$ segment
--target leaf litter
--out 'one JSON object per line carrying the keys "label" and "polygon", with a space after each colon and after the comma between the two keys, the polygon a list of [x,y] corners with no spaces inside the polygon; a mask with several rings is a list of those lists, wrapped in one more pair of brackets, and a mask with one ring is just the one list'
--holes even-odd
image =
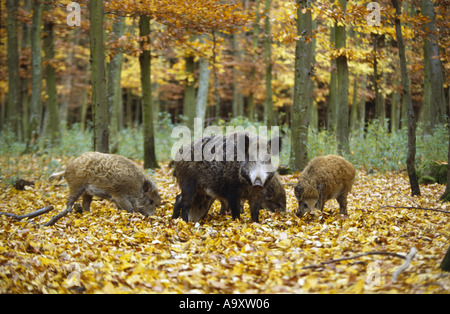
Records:
{"label": "leaf litter", "polygon": [[[171,220],[174,201],[179,190],[166,163],[152,174],[161,194],[162,203],[155,216],[145,218],[139,214],[119,211],[109,201],[94,199],[89,213],[71,213],[51,227],[39,227],[64,208],[68,190],[64,181],[48,183],[47,169],[33,157],[28,157],[24,171],[36,185],[19,192],[4,177],[1,182],[0,211],[22,215],[51,204],[56,208],[53,212],[27,220],[18,221],[10,217],[0,215],[0,293],[448,293],[450,289],[450,274],[441,271],[439,267],[450,242],[450,221],[449,214],[415,209],[379,208],[383,206],[410,206],[450,210],[450,205],[437,201],[446,187],[437,184],[421,186],[422,196],[411,197],[408,179],[404,172],[373,174],[360,171],[348,200],[348,218],[339,215],[337,201],[327,201],[324,212],[313,211],[301,219],[295,216],[297,205],[293,189],[299,175],[280,176],[286,187],[288,210],[284,215],[261,210],[260,223],[252,223],[247,205],[240,221],[232,221],[231,216],[220,216],[220,202],[215,202],[207,217],[198,223],[186,223],[180,219]],[[406,256],[414,246],[418,253],[394,283],[391,276],[403,264],[404,259],[387,255],[369,255],[338,262],[332,260],[350,257],[369,252],[389,252]]]}

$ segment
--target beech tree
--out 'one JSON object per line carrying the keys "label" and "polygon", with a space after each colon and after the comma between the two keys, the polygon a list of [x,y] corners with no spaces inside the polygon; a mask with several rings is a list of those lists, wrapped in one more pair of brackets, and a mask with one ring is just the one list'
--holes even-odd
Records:
{"label": "beech tree", "polygon": [[297,33],[300,38],[296,43],[295,54],[295,79],[293,103],[292,107],[291,122],[292,127],[290,164],[291,168],[298,171],[303,169],[306,165],[308,161],[307,150],[307,142],[309,121],[308,106],[311,95],[309,93],[312,82],[311,78],[312,72],[312,51],[310,47],[312,44],[312,20],[310,8],[307,0],[297,0],[298,9],[297,10]]}

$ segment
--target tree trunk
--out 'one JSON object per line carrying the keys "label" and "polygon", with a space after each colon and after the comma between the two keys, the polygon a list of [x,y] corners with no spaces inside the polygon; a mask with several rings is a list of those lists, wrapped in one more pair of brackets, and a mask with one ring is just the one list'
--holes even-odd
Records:
{"label": "tree trunk", "polygon": [[18,1],[14,0],[7,0],[6,4],[8,12],[7,17],[7,44],[8,66],[8,92],[6,116],[6,124],[9,129],[17,135],[18,135],[19,121],[19,114],[18,112],[20,95],[19,93],[20,89],[19,80],[19,64],[18,41],[17,16]]}
{"label": "tree trunk", "polygon": [[[307,4],[307,0],[297,0],[297,34],[302,36],[296,43],[295,56],[295,78],[294,93],[291,118],[291,146],[290,165],[293,170],[300,171],[305,167],[308,161],[307,152],[308,122],[308,106],[310,102],[309,88],[311,83],[311,76],[312,70],[311,66],[312,56],[312,51],[310,46],[312,45],[312,28],[311,13]],[[306,9],[305,13],[302,12]]]}
{"label": "tree trunk", "polygon": [[446,105],[444,89],[444,81],[441,61],[439,57],[439,52],[438,33],[435,20],[436,18],[433,3],[429,0],[421,0],[420,4],[423,15],[429,17],[429,22],[423,26],[430,31],[429,32],[424,39],[424,63],[428,64],[430,76],[429,89],[430,95],[429,104],[430,102],[428,119],[424,121],[425,123],[425,130],[431,133],[433,128],[438,124],[445,123],[446,109]]}
{"label": "tree trunk", "polygon": [[[116,51],[116,52],[109,62],[108,71],[108,85],[107,102],[110,108],[110,114],[111,120],[110,127],[111,149],[111,153],[117,153],[119,148],[118,136],[118,132],[120,129],[120,117],[122,116],[121,103],[121,93],[120,82],[123,57],[123,51]],[[116,16],[113,24],[112,33],[113,40],[118,40],[123,34],[125,27],[125,21],[124,17]]]}
{"label": "tree trunk", "polygon": [[236,64],[242,57],[242,52],[239,48],[239,34],[233,34],[232,36],[233,46],[233,57],[235,64],[233,67],[233,98],[232,107],[233,117],[243,116],[243,108],[244,98],[243,94],[239,91],[239,80],[241,73]]}
{"label": "tree trunk", "polygon": [[378,65],[377,53],[378,47],[378,43],[380,39],[380,35],[372,33],[373,52],[374,56],[374,71],[373,78],[375,98],[375,118],[380,121],[381,125],[384,125],[384,123],[386,116],[385,104],[383,96],[380,90],[381,76],[379,72]]}
{"label": "tree trunk", "polygon": [[441,270],[445,271],[450,272],[450,247],[449,247],[443,260],[440,266]]}
{"label": "tree trunk", "polygon": [[399,53],[401,72],[401,78],[403,90],[403,95],[405,98],[407,109],[408,133],[408,148],[406,164],[407,164],[407,170],[411,186],[412,196],[416,195],[420,195],[420,189],[417,178],[415,166],[416,144],[416,127],[415,116],[412,103],[410,85],[407,74],[405,50],[401,28],[400,16],[401,14],[401,8],[397,0],[391,0],[396,10],[395,23],[397,42]]}
{"label": "tree trunk", "polygon": [[[45,136],[50,139],[50,144],[55,144],[59,143],[61,138],[60,129],[59,110],[57,100],[55,69],[52,65],[51,62],[55,56],[54,49],[54,33],[53,29],[54,25],[53,20],[45,21],[44,30],[44,51],[47,62],[45,70],[46,72],[46,79],[47,99],[46,104],[48,115],[47,122],[46,120]],[[48,4],[45,9],[50,12],[54,6]]]}
{"label": "tree trunk", "polygon": [[195,98],[195,82],[194,75],[195,67],[194,56],[186,56],[185,59],[185,69],[186,75],[184,97],[184,103],[183,107],[185,116],[188,120],[187,121],[187,125],[192,131],[193,129],[194,121],[196,109],[195,107],[196,103]]}
{"label": "tree trunk", "polygon": [[[26,138],[29,133],[28,131],[29,125],[29,86],[29,81],[30,81],[28,77],[20,77],[20,100],[21,106],[20,118],[17,118],[19,122],[21,119],[22,137],[22,141],[27,139]],[[21,51],[29,53],[31,52],[31,26],[27,23],[23,23],[22,28]],[[31,8],[32,4],[31,0],[25,0],[23,8],[27,14],[31,14]],[[29,68],[28,64],[21,64],[21,70],[28,74]]]}
{"label": "tree trunk", "polygon": [[42,117],[42,101],[41,97],[42,89],[42,66],[41,43],[42,10],[43,6],[40,2],[36,1],[33,4],[33,12],[31,34],[32,72],[31,87],[30,110],[30,116],[29,133],[27,137],[29,141],[27,141],[27,150],[29,147],[30,141],[34,142],[40,134]]}
{"label": "tree trunk", "polygon": [[265,29],[264,27],[265,35],[265,51],[266,73],[266,99],[264,105],[264,123],[268,126],[275,125],[275,118],[273,104],[272,76],[272,71],[271,48],[271,35],[270,14],[271,0],[265,0],[265,10],[266,14],[265,21]]}
{"label": "tree trunk", "polygon": [[[259,13],[260,0],[255,0],[255,19],[253,24],[252,39],[252,50],[253,59],[256,60],[258,56],[257,47],[258,49],[259,33],[259,29],[260,11]],[[252,87],[248,97],[248,117],[250,121],[253,121],[255,117],[255,110],[254,91]],[[250,75],[250,80],[252,83],[255,81],[256,73],[256,63],[253,64]]]}
{"label": "tree trunk", "polygon": [[[327,111],[327,129],[330,130],[335,131],[336,129],[337,101],[337,80],[336,63],[336,59],[332,58],[331,61],[330,85],[329,88],[329,95]],[[335,42],[336,27],[334,25],[330,27],[330,45]]]}
{"label": "tree trunk", "polygon": [[141,40],[140,47],[141,52],[139,56],[139,60],[141,72],[142,105],[143,137],[144,135],[144,168],[159,168],[157,161],[155,151],[155,149],[153,119],[152,97],[151,76],[151,57],[149,44],[150,36],[150,18],[147,16],[141,15],[139,19],[139,29],[141,38],[146,37],[146,40]]}
{"label": "tree trunk", "polygon": [[99,0],[90,0],[90,33],[91,55],[92,85],[92,104],[94,119],[94,150],[99,152],[108,153],[109,151],[109,114],[106,99],[106,84],[105,61],[104,49],[103,30],[103,21],[104,17],[103,6],[103,1]]}
{"label": "tree trunk", "polygon": [[[349,121],[349,79],[347,58],[345,55],[341,55],[336,59],[337,71],[337,92],[338,99],[337,103],[338,107],[337,112],[337,125],[336,129],[339,154],[345,153],[349,154]],[[346,47],[346,31],[344,25],[340,26],[336,25],[336,48],[338,49]],[[339,0],[344,13],[346,10],[347,0]]]}
{"label": "tree trunk", "polygon": [[[448,164],[447,165],[447,183],[446,188],[443,194],[440,198],[441,201],[446,202],[450,202],[450,131],[449,133],[448,152],[447,160]],[[450,127],[450,119],[448,119],[448,130]]]}
{"label": "tree trunk", "polygon": [[199,85],[197,93],[196,112],[194,117],[201,118],[204,123],[206,117],[206,113],[207,105],[209,90],[209,85],[210,71],[208,67],[209,63],[207,59],[204,58],[200,58],[199,75]]}

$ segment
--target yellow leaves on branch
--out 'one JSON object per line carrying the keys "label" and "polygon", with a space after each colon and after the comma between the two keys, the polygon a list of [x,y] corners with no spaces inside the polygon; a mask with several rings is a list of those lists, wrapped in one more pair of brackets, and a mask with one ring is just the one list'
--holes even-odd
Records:
{"label": "yellow leaves on branch", "polygon": [[[0,293],[162,293],[305,293],[369,293],[373,292],[432,293],[449,292],[450,276],[441,272],[438,267],[447,249],[450,237],[450,222],[447,214],[420,210],[380,208],[385,205],[426,207],[450,210],[449,205],[437,201],[445,186],[435,184],[421,187],[422,197],[411,197],[406,173],[369,174],[360,171],[349,199],[349,218],[339,217],[337,201],[327,201],[324,212],[313,211],[301,219],[295,216],[297,204],[291,184],[297,181],[297,176],[281,176],[287,192],[287,213],[283,215],[264,211],[260,213],[261,224],[251,223],[248,205],[240,221],[232,221],[231,217],[219,215],[220,204],[216,202],[207,217],[199,223],[186,223],[180,219],[171,220],[174,201],[179,191],[166,164],[153,175],[162,196],[162,203],[155,216],[145,218],[137,213],[120,212],[108,201],[94,199],[90,213],[79,214],[72,212],[52,227],[35,228],[30,222],[42,224],[50,219],[51,213],[22,222],[0,215]],[[1,183],[0,210],[22,215],[45,205],[53,205],[58,211],[63,209],[68,192],[67,187],[48,183],[43,171],[36,162],[31,166],[25,165],[36,187],[27,187],[25,191],[16,191],[12,186]],[[382,251],[407,255],[413,246],[419,251],[408,268],[400,274],[396,283],[391,282],[392,275],[404,260],[390,256],[365,256],[357,259],[327,264],[318,268],[304,269],[305,266],[317,265],[322,262],[374,251]]]}
{"label": "yellow leaves on branch", "polygon": [[227,32],[235,32],[237,28],[244,25],[250,21],[251,15],[243,10],[240,2],[228,3],[224,3],[218,0],[193,0],[179,1],[159,0],[125,1],[113,0],[105,2],[105,11],[123,15],[134,16],[147,15],[161,23],[176,28],[187,29],[198,32],[204,32],[214,30],[221,30]]}

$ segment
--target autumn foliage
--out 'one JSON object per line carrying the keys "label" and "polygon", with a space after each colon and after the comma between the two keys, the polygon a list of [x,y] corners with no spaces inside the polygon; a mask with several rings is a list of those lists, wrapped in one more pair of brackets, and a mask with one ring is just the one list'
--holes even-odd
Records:
{"label": "autumn foliage", "polygon": [[[162,204],[154,216],[146,218],[139,214],[118,211],[111,202],[94,199],[90,213],[72,213],[63,218],[53,227],[36,227],[51,218],[51,213],[26,221],[19,222],[10,217],[0,216],[0,293],[167,293],[171,292],[184,293],[337,293],[445,293],[449,288],[449,278],[438,269],[445,252],[450,234],[448,214],[416,209],[380,208],[385,205],[433,208],[449,211],[450,207],[437,201],[445,186],[436,184],[422,187],[422,197],[410,197],[406,173],[371,174],[358,170],[354,187],[348,198],[348,219],[339,216],[337,201],[328,201],[323,212],[315,211],[307,214],[301,219],[295,215],[297,204],[292,183],[297,182],[297,176],[281,176],[287,192],[287,213],[283,214],[261,211],[260,224],[252,223],[247,205],[240,221],[232,221],[231,216],[219,215],[220,205],[217,201],[207,217],[199,223],[186,223],[179,219],[171,219],[175,197],[179,190],[166,164],[153,175],[161,194]],[[36,183],[22,192],[1,182],[0,210],[22,214],[50,204],[54,205],[58,211],[64,208],[69,189],[62,181],[49,184],[46,173],[50,164],[40,165],[37,157],[25,156],[20,158],[23,170],[34,174],[29,177]],[[332,260],[372,252],[386,252],[406,256],[413,246],[419,251],[408,268],[400,274],[397,282],[392,282],[392,274],[405,262],[402,258],[386,255],[370,255],[347,261],[320,264]],[[3,157],[0,164],[5,165],[6,161]],[[62,163],[66,160],[54,159]]]}

